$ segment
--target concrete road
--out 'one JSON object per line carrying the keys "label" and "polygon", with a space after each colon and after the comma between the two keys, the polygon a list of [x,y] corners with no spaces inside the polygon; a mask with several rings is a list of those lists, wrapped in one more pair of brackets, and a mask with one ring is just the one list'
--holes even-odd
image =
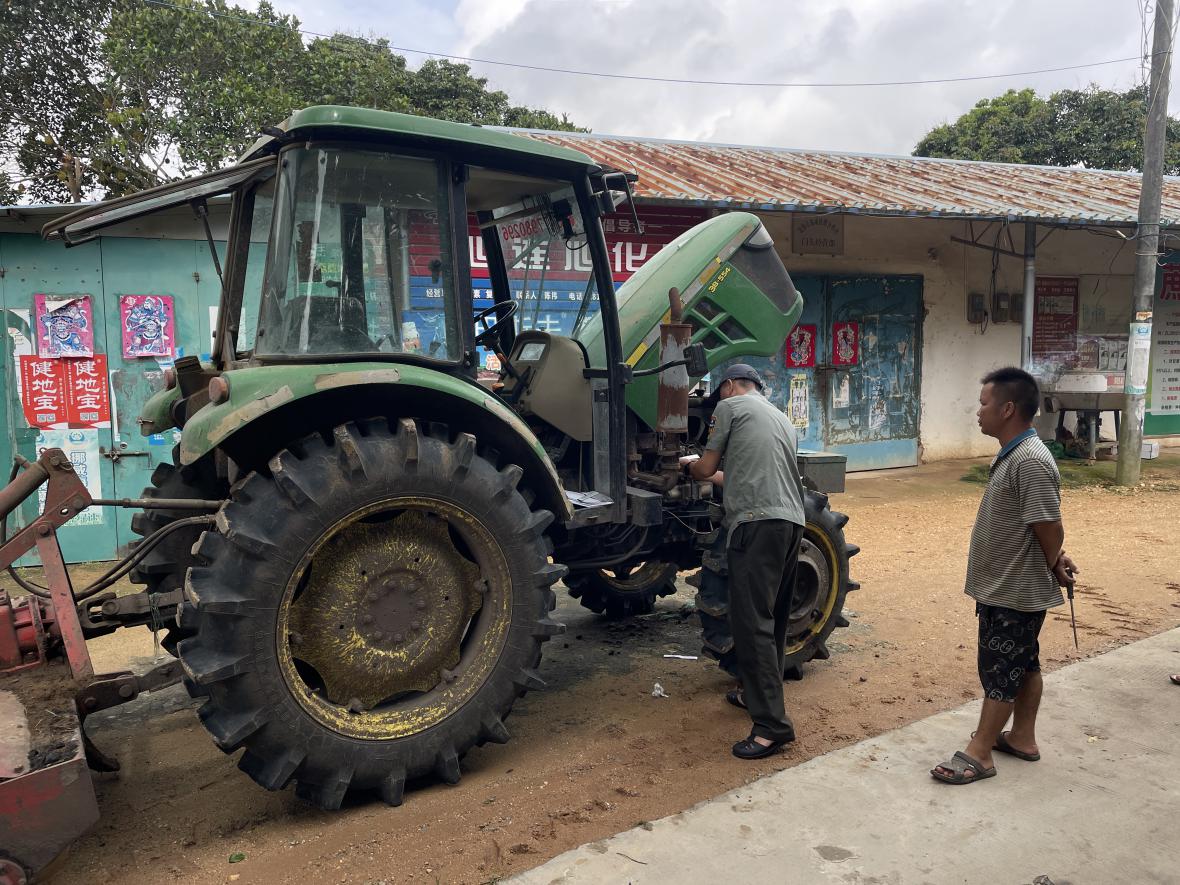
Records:
{"label": "concrete road", "polygon": [[997,777],[955,787],[934,781],[927,771],[964,746],[978,719],[978,701],[801,764],[667,818],[568,852],[510,881],[530,885],[557,883],[885,883],[946,885],[950,883],[1180,883],[1180,690],[1166,676],[1180,670],[1180,630],[1173,630],[1047,674],[1038,731],[1042,760],[1033,764],[996,753]]}

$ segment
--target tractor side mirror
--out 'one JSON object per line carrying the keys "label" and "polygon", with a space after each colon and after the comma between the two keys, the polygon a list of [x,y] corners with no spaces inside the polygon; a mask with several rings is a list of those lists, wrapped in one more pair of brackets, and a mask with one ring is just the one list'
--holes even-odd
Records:
{"label": "tractor side mirror", "polygon": [[687,371],[690,377],[700,378],[705,376],[708,372],[707,356],[703,343],[698,342],[690,345],[684,349],[684,353]]}

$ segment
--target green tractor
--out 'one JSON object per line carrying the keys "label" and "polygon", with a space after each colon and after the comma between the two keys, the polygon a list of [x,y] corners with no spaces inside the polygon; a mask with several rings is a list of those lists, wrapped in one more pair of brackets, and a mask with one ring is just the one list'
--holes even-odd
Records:
{"label": "green tractor", "polygon": [[[458,782],[461,756],[474,745],[509,740],[505,720],[517,696],[544,685],[537,672],[543,642],[564,630],[551,616],[559,579],[589,608],[618,615],[648,611],[681,570],[698,569],[718,536],[720,491],[685,476],[676,458],[704,447],[708,410],[690,388],[728,359],[776,352],[803,306],[760,220],[744,212],[717,216],[681,235],[615,291],[600,217],[627,203],[632,179],[572,150],[484,128],[371,110],[322,106],[301,110],[267,133],[232,167],[81,210],[47,225],[42,234],[73,244],[162,208],[190,204],[207,225],[209,198],[233,198],[213,359],[181,358],[139,420],[145,434],[181,429],[176,464],[158,469],[146,497],[221,502],[212,527],[191,519],[192,509],[151,508],[137,517],[136,530],[154,540],[134,571],[155,611],[176,615],[167,643],[179,658],[205,727],[225,752],[244,749],[239,766],[268,790],[296,783],[298,795],[324,808],[338,807],[348,790],[371,791],[398,805],[408,780],[430,776]],[[821,477],[800,456],[810,484],[805,565],[786,669],[822,655],[850,587],[843,518],[828,508]],[[522,305],[543,296],[545,274],[558,268],[582,299],[572,335],[525,327]],[[468,235],[474,226],[488,267],[490,304],[474,305]],[[714,567],[710,646],[725,659],[724,592]],[[499,375],[480,378],[480,349],[498,357]]]}

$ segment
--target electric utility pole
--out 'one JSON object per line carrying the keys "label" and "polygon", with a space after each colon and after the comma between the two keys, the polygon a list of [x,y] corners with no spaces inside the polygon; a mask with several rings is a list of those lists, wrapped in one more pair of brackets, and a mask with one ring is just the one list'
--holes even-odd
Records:
{"label": "electric utility pole", "polygon": [[1151,313],[1153,306],[1158,253],[1163,161],[1166,129],[1173,28],[1173,0],[1156,0],[1150,79],[1137,232],[1134,242],[1136,259],[1133,288],[1133,305],[1124,390],[1125,396],[1118,447],[1116,481],[1119,485],[1133,486],[1140,480],[1141,454],[1151,333]]}

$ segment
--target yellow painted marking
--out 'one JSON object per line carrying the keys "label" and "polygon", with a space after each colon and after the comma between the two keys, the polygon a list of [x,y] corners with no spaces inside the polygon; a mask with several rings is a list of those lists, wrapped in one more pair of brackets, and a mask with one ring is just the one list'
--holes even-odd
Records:
{"label": "yellow painted marking", "polygon": [[648,350],[648,346],[646,342],[641,342],[639,345],[626,361],[627,365],[634,367]]}
{"label": "yellow painted marking", "polygon": [[699,276],[698,279],[701,285],[705,285],[709,279],[713,276],[720,267],[721,263],[720,256],[713,259],[704,269]]}

